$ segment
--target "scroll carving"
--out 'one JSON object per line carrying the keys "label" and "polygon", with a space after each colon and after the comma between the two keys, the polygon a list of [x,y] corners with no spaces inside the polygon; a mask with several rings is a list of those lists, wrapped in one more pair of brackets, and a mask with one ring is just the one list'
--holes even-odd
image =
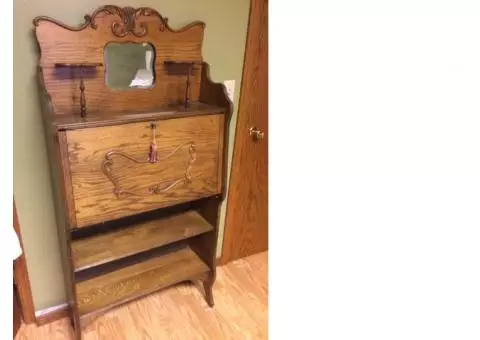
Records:
{"label": "scroll carving", "polygon": [[168,159],[174,155],[184,146],[188,146],[190,157],[183,177],[166,183],[164,182],[151,185],[143,192],[135,192],[122,189],[112,173],[112,167],[114,163],[114,157],[120,157],[137,164],[147,164],[154,167],[157,164],[153,164],[148,160],[139,160],[121,151],[111,151],[106,154],[103,162],[102,163],[102,170],[106,177],[110,180],[114,187],[113,191],[117,198],[120,199],[129,196],[139,196],[143,197],[147,196],[163,194],[182,184],[186,184],[191,183],[192,179],[191,174],[191,170],[193,165],[196,160],[196,147],[193,142],[185,145],[181,145],[177,147],[170,153],[164,157],[158,159],[158,164]]}
{"label": "scroll carving", "polygon": [[132,34],[137,37],[143,37],[149,32],[145,22],[138,22],[136,21],[142,17],[154,16],[158,18],[160,22],[158,29],[163,32],[167,26],[168,19],[163,17],[154,9],[143,7],[137,9],[130,7],[125,7],[123,8],[111,5],[107,5],[99,8],[93,13],[91,17],[85,18],[90,22],[90,26],[95,29],[99,27],[96,23],[96,17],[101,14],[114,15],[119,17],[121,21],[115,20],[111,26],[111,30],[114,35],[118,37],[124,37],[130,34]]}
{"label": "scroll carving", "polygon": [[39,16],[33,19],[34,26],[38,26],[41,21],[48,21],[71,31],[80,31],[89,27],[96,29],[99,27],[98,21],[108,16],[115,16],[119,18],[111,23],[111,33],[118,37],[124,37],[130,34],[139,37],[145,37],[148,33],[147,23],[141,20],[146,17],[155,17],[159,19],[158,30],[162,32],[167,30],[171,32],[180,32],[185,31],[196,25],[205,26],[203,22],[197,21],[193,22],[178,30],[171,29],[168,25],[168,18],[164,17],[156,10],[148,7],[132,8],[134,7],[120,7],[113,5],[106,5],[98,8],[90,15],[84,15],[85,22],[77,27],[72,27],[52,18],[45,16]]}

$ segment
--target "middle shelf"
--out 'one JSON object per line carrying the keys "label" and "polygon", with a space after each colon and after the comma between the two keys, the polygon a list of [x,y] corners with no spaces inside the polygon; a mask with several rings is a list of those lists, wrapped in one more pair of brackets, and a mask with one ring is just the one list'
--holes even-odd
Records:
{"label": "middle shelf", "polygon": [[200,214],[193,210],[144,222],[138,223],[132,226],[109,232],[72,241],[72,253],[75,272],[79,272],[156,248],[205,233],[213,230],[213,228]]}

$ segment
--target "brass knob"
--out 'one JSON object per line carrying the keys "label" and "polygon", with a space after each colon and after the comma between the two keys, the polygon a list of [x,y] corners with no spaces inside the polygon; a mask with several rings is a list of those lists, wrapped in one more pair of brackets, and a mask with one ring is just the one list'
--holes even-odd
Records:
{"label": "brass knob", "polygon": [[259,129],[256,127],[250,127],[249,130],[249,134],[255,141],[259,140],[263,140],[264,136],[264,132],[263,132]]}

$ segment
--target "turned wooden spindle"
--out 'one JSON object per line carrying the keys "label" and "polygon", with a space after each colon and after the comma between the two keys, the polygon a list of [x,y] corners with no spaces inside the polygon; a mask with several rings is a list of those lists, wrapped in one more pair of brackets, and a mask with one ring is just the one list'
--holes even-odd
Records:
{"label": "turned wooden spindle", "polygon": [[187,108],[189,107],[190,101],[189,97],[190,81],[191,74],[194,64],[195,63],[190,63],[188,67],[187,77],[186,86],[185,96],[184,107]]}
{"label": "turned wooden spindle", "polygon": [[87,112],[86,109],[85,87],[83,76],[83,70],[81,67],[80,72],[80,111],[81,117],[86,117]]}
{"label": "turned wooden spindle", "polygon": [[75,80],[75,72],[72,70],[78,69],[79,73],[80,83],[80,114],[83,118],[87,116],[85,89],[84,71],[87,69],[95,69],[98,67],[104,65],[101,63],[61,63],[55,63],[54,66],[56,68],[69,68],[73,71],[71,73],[71,78]]}

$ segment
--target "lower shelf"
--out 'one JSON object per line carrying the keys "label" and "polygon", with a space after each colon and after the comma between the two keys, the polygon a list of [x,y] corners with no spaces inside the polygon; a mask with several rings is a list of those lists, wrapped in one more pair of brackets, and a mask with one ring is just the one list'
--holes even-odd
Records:
{"label": "lower shelf", "polygon": [[84,316],[91,313],[104,311],[166,287],[180,282],[198,277],[210,271],[209,267],[200,259],[190,247],[185,247],[168,254],[150,259],[140,263],[111,272],[105,275],[81,282],[76,284],[77,305],[80,316]]}

